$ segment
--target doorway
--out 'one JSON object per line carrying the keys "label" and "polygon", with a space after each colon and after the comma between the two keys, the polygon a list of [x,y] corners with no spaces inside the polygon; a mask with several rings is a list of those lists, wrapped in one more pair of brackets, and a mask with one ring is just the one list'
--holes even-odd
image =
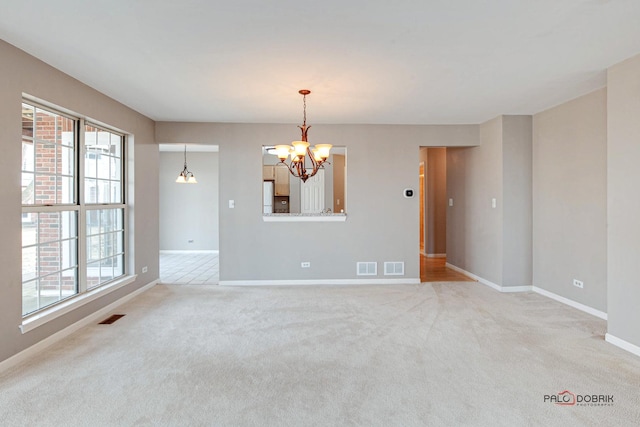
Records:
{"label": "doorway", "polygon": [[[159,220],[160,224],[159,247],[160,281],[166,284],[219,284],[219,158],[217,145],[191,144],[160,144],[159,179]],[[176,182],[176,178],[186,164],[197,180],[196,184],[180,183]]]}
{"label": "doorway", "polygon": [[449,281],[465,281],[470,279],[446,266],[447,238],[446,232],[448,203],[447,194],[447,171],[446,159],[447,147],[420,147],[419,180],[419,186],[420,206],[419,210],[420,228],[420,276],[421,282]]}

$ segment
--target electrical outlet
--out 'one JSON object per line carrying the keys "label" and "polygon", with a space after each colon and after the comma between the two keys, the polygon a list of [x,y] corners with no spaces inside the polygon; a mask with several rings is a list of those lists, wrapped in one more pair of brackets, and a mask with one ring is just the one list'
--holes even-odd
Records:
{"label": "electrical outlet", "polygon": [[309,262],[301,262],[301,268],[310,268],[311,263]]}
{"label": "electrical outlet", "polygon": [[582,281],[575,279],[573,281],[573,285],[579,288],[584,288],[584,283]]}
{"label": "electrical outlet", "polygon": [[147,273],[148,271],[148,267],[146,266],[145,265],[142,269],[142,273]]}

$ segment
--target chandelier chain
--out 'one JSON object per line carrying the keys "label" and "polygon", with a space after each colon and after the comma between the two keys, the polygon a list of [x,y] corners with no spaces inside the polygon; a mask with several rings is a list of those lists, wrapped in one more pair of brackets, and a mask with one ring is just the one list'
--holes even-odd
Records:
{"label": "chandelier chain", "polygon": [[307,94],[303,95],[303,126],[306,126],[306,95]]}

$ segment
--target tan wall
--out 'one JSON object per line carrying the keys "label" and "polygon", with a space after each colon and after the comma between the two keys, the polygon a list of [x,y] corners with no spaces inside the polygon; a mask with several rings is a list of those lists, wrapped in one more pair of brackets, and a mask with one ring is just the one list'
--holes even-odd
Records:
{"label": "tan wall", "polygon": [[608,317],[608,333],[640,348],[640,199],[639,195],[640,173],[639,161],[640,157],[640,54],[608,69],[607,107],[608,147],[607,151],[608,249],[607,263],[608,289],[607,297]]}
{"label": "tan wall", "polygon": [[[537,114],[533,118],[533,215],[533,285],[601,311],[607,312],[607,238],[606,233],[607,163],[606,89],[601,89]],[[572,285],[574,278],[584,282],[583,290]]]}

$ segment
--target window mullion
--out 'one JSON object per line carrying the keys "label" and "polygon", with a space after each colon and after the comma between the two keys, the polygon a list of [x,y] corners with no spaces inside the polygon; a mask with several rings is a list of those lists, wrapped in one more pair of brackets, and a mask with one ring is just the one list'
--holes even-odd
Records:
{"label": "window mullion", "polygon": [[86,256],[87,252],[86,233],[86,206],[84,198],[85,174],[84,160],[85,158],[85,123],[83,119],[79,119],[78,125],[76,173],[77,181],[77,203],[79,207],[78,230],[78,292],[82,293],[87,291],[87,279]]}

